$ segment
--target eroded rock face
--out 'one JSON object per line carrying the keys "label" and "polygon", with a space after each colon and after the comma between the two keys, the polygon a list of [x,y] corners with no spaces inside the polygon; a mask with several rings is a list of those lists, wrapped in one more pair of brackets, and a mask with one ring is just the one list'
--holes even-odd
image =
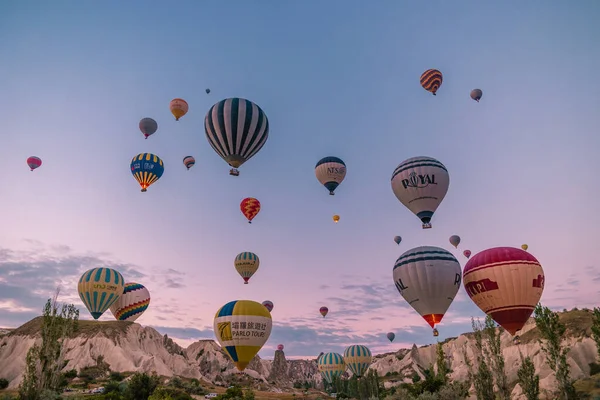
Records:
{"label": "eroded rock face", "polygon": [[[182,348],[166,336],[151,328],[134,323],[128,323],[117,327],[112,323],[105,329],[99,324],[93,330],[81,333],[65,342],[67,369],[80,369],[94,364],[98,356],[102,355],[112,371],[125,372],[153,372],[168,377],[174,375],[225,384],[229,376],[239,373],[233,363],[214,340],[203,340],[192,343],[188,348]],[[315,360],[286,360],[284,352],[276,350],[274,360],[263,360],[256,355],[244,372],[273,391],[290,390],[296,382],[310,382],[317,386],[322,382]],[[397,352],[375,356],[371,368],[376,370],[380,376],[392,376],[384,383],[388,387],[410,381],[415,373],[424,378],[423,371],[436,363],[436,345],[419,347],[415,345],[410,349],[402,349]],[[522,331],[523,342],[519,345],[513,344],[511,336],[505,333],[501,336],[507,374],[511,385],[517,381],[517,371],[520,366],[520,353],[531,358],[540,377],[540,385],[543,390],[552,391],[556,384],[552,371],[547,365],[539,343],[535,339],[535,325],[530,321]],[[35,329],[17,329],[0,336],[0,376],[10,381],[9,388],[15,388],[21,383],[27,352],[32,345],[40,340]],[[583,332],[567,334],[563,343],[570,348],[568,361],[571,366],[571,377],[575,380],[589,376],[589,364],[596,361],[596,343]],[[451,379],[464,381],[468,375],[463,352],[473,361],[474,337],[468,334],[447,341],[442,345],[452,372]],[[518,399],[523,397],[519,386],[513,389],[513,398]]]}

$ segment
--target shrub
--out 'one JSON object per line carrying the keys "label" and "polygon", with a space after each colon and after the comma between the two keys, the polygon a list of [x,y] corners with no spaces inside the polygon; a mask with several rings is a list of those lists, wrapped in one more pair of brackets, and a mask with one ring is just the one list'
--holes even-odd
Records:
{"label": "shrub", "polygon": [[8,387],[9,383],[8,379],[0,378],[0,390],[5,389]]}

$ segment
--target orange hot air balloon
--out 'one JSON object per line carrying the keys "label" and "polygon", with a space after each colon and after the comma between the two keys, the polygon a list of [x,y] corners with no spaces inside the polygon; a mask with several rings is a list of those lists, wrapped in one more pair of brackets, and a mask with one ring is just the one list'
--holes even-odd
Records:
{"label": "orange hot air balloon", "polygon": [[542,267],[536,258],[529,253],[520,249],[509,247],[498,247],[485,250],[470,258],[463,271],[463,284],[472,301],[483,311],[491,317],[512,335],[521,329],[527,321],[541,297],[544,287],[545,279]]}
{"label": "orange hot air balloon", "polygon": [[340,219],[340,216],[338,215],[334,215],[332,218],[335,223],[338,223]]}
{"label": "orange hot air balloon", "polygon": [[261,203],[255,198],[249,197],[242,200],[240,204],[240,209],[244,216],[248,219],[248,223],[251,223],[252,219],[258,214],[261,208]]}
{"label": "orange hot air balloon", "polygon": [[177,121],[182,117],[187,114],[189,108],[188,103],[184,100],[180,98],[176,98],[172,100],[171,101],[169,107],[171,112]]}

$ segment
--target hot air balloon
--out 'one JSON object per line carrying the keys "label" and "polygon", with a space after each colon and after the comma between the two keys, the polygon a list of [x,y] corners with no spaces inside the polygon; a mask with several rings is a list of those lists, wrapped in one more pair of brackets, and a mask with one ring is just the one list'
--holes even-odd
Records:
{"label": "hot air balloon", "polygon": [[371,363],[372,359],[372,355],[370,350],[366,346],[362,345],[353,345],[346,348],[344,352],[344,361],[346,365],[354,375],[358,377],[362,377],[369,367]]}
{"label": "hot air balloon", "polygon": [[205,90],[207,94],[210,94],[211,90],[208,88],[205,89]]}
{"label": "hot air balloon", "polygon": [[431,219],[434,213],[437,209],[447,193],[449,185],[449,175],[445,166],[439,161],[433,158],[421,156],[410,158],[404,161],[395,169],[391,180],[392,190],[400,202],[412,212],[422,221],[424,229],[431,228]]}
{"label": "hot air balloon", "polygon": [[330,195],[334,195],[335,190],[344,179],[346,174],[346,165],[342,160],[336,157],[331,156],[321,159],[316,165],[315,170],[315,174],[319,182],[328,190]]}
{"label": "hot air balloon", "polygon": [[450,244],[451,244],[456,248],[457,248],[461,240],[459,236],[457,235],[451,235],[449,239]]}
{"label": "hot air balloon", "polygon": [[536,258],[525,250],[509,247],[498,247],[488,249],[476,254],[467,263],[463,272],[465,289],[473,302],[485,313],[491,316],[496,322],[513,335],[524,326],[540,299],[544,288],[545,279],[542,267]]}
{"label": "hot air balloon", "polygon": [[124,289],[124,281],[122,275],[116,270],[109,268],[94,268],[83,273],[78,283],[78,290],[80,298],[94,319],[97,320],[112,304],[118,300]]}
{"label": "hot air balloon", "polygon": [[334,223],[338,223],[340,219],[340,216],[338,215],[334,215],[332,218],[334,222]]}
{"label": "hot air balloon", "polygon": [[187,169],[188,170],[195,165],[195,158],[192,156],[187,156],[183,158],[183,163],[184,165]]}
{"label": "hot air balloon", "polygon": [[163,175],[164,169],[163,161],[156,155],[149,153],[141,153],[133,158],[130,165],[131,173],[141,186],[141,192],[146,192],[148,187],[158,180]]}
{"label": "hot air balloon", "polygon": [[277,346],[277,350],[279,351],[283,351],[284,347],[284,345],[282,344],[278,344]]}
{"label": "hot air balloon", "polygon": [[395,236],[394,241],[399,245],[401,243],[402,239],[400,236]]}
{"label": "hot air balloon", "polygon": [[176,98],[172,100],[171,101],[169,107],[171,112],[177,121],[182,117],[187,114],[189,108],[188,103],[184,100],[180,98]]}
{"label": "hot air balloon", "polygon": [[453,255],[442,248],[430,246],[420,246],[407,251],[398,258],[393,269],[393,277],[395,285],[401,295],[427,322],[433,328],[441,321],[457,293],[461,282],[461,268],[459,263]]}
{"label": "hot air balloon", "polygon": [[478,89],[473,89],[470,93],[470,97],[474,100],[478,102],[479,102],[482,97],[482,90]]}
{"label": "hot air balloon", "polygon": [[116,301],[110,307],[110,311],[117,320],[122,321],[129,321],[134,322],[143,314],[150,304],[150,294],[147,288],[141,284],[131,282],[129,283],[125,283],[123,292]]}
{"label": "hot air balloon", "polygon": [[266,300],[262,302],[262,304],[270,313],[273,309],[274,305],[271,301],[267,300]]}
{"label": "hot air balloon", "polygon": [[216,153],[231,166],[230,175],[239,176],[238,168],[256,154],[264,145],[268,139],[269,129],[269,123],[266,115],[260,107],[251,101],[241,98],[228,98],[213,105],[209,110],[205,118],[205,132],[209,143]]}
{"label": "hot air balloon", "polygon": [[324,307],[321,307],[319,311],[322,316],[324,317],[328,314],[329,310],[328,307],[322,306]]}
{"label": "hot air balloon", "polygon": [[31,157],[27,158],[27,165],[30,167],[31,171],[38,168],[42,165],[42,161],[39,157],[35,156],[29,156]]}
{"label": "hot air balloon", "polygon": [[470,250],[467,250],[463,251],[463,254],[467,259],[470,258],[471,254],[472,254]]}
{"label": "hot air balloon", "polygon": [[395,338],[395,334],[392,332],[388,332],[386,336],[387,336],[388,340],[392,343]]}
{"label": "hot air balloon", "polygon": [[324,353],[318,360],[318,369],[321,374],[322,378],[330,384],[336,379],[340,377],[345,371],[346,367],[343,356],[337,353]]}
{"label": "hot air balloon", "polygon": [[262,304],[248,300],[236,300],[226,304],[217,311],[214,321],[214,331],[217,339],[222,348],[229,356],[239,371],[243,371],[269,338],[272,327],[272,322],[271,315]]}
{"label": "hot air balloon", "polygon": [[526,244],[522,244],[521,247],[522,250],[527,251],[528,249],[528,245]]}
{"label": "hot air balloon", "polygon": [[242,252],[235,257],[234,264],[235,268],[240,275],[244,279],[244,284],[248,284],[249,280],[259,268],[259,259],[257,255],[251,252]]}
{"label": "hot air balloon", "polygon": [[249,224],[253,220],[256,215],[260,212],[261,206],[260,201],[255,198],[249,197],[242,200],[240,204],[240,209],[243,214],[247,219]]}
{"label": "hot air balloon", "polygon": [[442,83],[443,79],[442,73],[436,69],[429,69],[422,74],[420,78],[420,82],[422,87],[426,90],[430,92],[435,95]]}
{"label": "hot air balloon", "polygon": [[158,127],[157,123],[154,119],[150,118],[144,118],[140,120],[139,124],[139,128],[141,132],[142,132],[146,139],[157,131]]}

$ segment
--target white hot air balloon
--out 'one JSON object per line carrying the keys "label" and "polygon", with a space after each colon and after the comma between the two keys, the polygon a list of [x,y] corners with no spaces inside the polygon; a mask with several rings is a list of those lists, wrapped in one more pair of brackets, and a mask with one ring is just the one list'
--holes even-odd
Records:
{"label": "white hot air balloon", "polygon": [[316,164],[315,170],[315,174],[319,182],[326,187],[330,195],[334,195],[334,191],[345,178],[347,170],[344,161],[336,157],[330,156],[322,159]]}
{"label": "white hot air balloon", "polygon": [[110,310],[115,318],[120,321],[129,321],[134,322],[140,317],[149,306],[151,297],[147,288],[139,283],[129,282],[130,283],[125,283],[123,293],[119,297],[116,302],[111,305]]}
{"label": "white hot air balloon", "polygon": [[440,322],[451,304],[460,287],[462,277],[460,264],[452,254],[442,248],[430,246],[420,246],[407,251],[398,258],[393,269],[393,277],[395,285],[401,295],[429,324],[433,328]]}
{"label": "white hot air balloon", "polygon": [[397,166],[394,171],[391,181],[392,189],[398,200],[419,218],[423,224],[423,228],[431,228],[431,218],[444,198],[449,188],[449,175],[445,166],[439,161],[433,158],[421,156],[407,159]]}

